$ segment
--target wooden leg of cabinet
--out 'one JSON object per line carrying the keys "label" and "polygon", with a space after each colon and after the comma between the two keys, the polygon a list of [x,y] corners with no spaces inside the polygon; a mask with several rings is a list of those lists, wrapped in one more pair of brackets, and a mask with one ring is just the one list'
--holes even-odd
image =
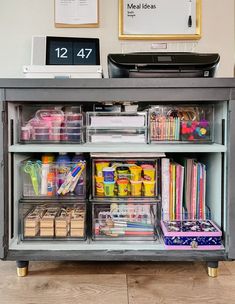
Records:
{"label": "wooden leg of cabinet", "polygon": [[16,262],[17,268],[17,276],[19,277],[23,277],[27,276],[28,272],[28,268],[29,262],[27,261],[18,261]]}

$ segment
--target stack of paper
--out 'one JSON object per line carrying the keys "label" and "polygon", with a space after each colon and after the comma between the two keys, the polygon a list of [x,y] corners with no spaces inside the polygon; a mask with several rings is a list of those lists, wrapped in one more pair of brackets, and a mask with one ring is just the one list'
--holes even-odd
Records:
{"label": "stack of paper", "polygon": [[185,171],[184,202],[184,206],[186,213],[187,219],[205,219],[206,217],[206,167],[203,163],[198,162],[194,159],[185,159]]}
{"label": "stack of paper", "polygon": [[181,220],[183,216],[183,194],[184,172],[184,167],[178,163],[174,162],[167,158],[163,158],[162,161],[162,199],[163,219],[168,220]]}
{"label": "stack of paper", "polygon": [[194,159],[184,159],[184,166],[183,166],[167,158],[162,158],[162,213],[163,211],[162,220],[168,220],[199,219],[206,219],[206,166]]}

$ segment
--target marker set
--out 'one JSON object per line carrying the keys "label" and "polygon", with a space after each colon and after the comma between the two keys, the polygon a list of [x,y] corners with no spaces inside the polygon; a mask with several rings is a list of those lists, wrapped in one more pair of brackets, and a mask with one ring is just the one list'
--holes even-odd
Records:
{"label": "marker set", "polygon": [[106,239],[121,239],[126,240],[134,238],[138,240],[144,239],[153,240],[155,239],[156,215],[156,204],[135,204],[131,203],[123,204],[116,203],[106,204],[92,204],[93,216],[93,240]]}

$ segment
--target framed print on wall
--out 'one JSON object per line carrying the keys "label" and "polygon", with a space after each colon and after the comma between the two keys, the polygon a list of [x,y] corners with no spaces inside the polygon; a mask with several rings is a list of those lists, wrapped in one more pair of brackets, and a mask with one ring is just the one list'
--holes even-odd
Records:
{"label": "framed print on wall", "polygon": [[60,28],[88,28],[99,27],[99,0],[54,0],[55,18],[55,27]]}
{"label": "framed print on wall", "polygon": [[128,39],[137,40],[141,39],[152,40],[156,39],[163,40],[196,40],[201,38],[201,0],[119,0],[119,39]]}

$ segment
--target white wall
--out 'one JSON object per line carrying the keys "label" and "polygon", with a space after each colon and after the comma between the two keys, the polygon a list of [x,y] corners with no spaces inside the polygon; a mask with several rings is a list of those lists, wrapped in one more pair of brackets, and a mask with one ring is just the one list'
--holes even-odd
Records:
{"label": "white wall", "polygon": [[[0,0],[0,77],[22,77],[22,66],[30,63],[31,41],[32,35],[74,36],[81,37],[96,37],[100,38],[101,52],[101,61],[106,72],[106,62],[107,54],[116,52],[127,51],[150,50],[152,41],[118,41],[118,0],[100,0],[100,27],[91,29],[81,29],[77,28],[73,29],[56,29],[54,26],[54,0]],[[221,62],[217,76],[222,77],[228,77],[233,76],[234,56],[234,0],[202,0],[202,38],[195,46],[194,51],[203,52],[218,52],[221,56]],[[185,43],[174,44],[170,43],[169,46],[178,50],[186,50],[191,49],[191,44]]]}

